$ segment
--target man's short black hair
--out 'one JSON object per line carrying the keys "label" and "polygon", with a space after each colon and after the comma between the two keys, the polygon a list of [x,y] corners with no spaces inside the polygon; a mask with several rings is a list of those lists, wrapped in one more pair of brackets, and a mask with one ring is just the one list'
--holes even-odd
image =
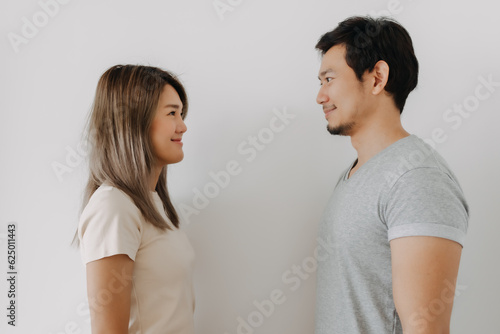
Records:
{"label": "man's short black hair", "polygon": [[360,82],[365,71],[371,72],[378,61],[383,60],[389,65],[389,75],[385,90],[392,94],[397,108],[402,112],[409,93],[417,86],[418,78],[418,62],[414,52],[412,41],[406,29],[394,20],[387,18],[356,17],[348,18],[342,22],[333,30],[323,35],[316,45],[316,49],[320,50],[323,56],[334,45],[344,45],[346,49],[346,62],[354,71]]}

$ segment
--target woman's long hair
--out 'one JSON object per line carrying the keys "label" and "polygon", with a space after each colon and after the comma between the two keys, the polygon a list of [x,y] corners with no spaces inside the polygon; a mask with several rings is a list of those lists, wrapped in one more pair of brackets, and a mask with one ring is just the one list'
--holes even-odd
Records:
{"label": "woman's long hair", "polygon": [[[181,83],[170,73],[155,67],[134,65],[116,65],[107,70],[101,77],[98,83],[86,133],[89,150],[89,178],[85,189],[82,209],[86,206],[94,193],[104,182],[125,192],[133,201],[145,219],[145,220],[163,230],[170,228],[155,207],[149,187],[149,181],[155,161],[150,134],[151,124],[156,112],[161,92],[165,85],[171,85],[177,92],[183,105],[183,120],[186,116],[188,108],[187,95]],[[179,227],[179,219],[176,211],[170,200],[166,184],[167,166],[163,166],[155,189],[163,203],[163,207],[166,214],[175,227]],[[78,244],[77,234],[74,241]]]}

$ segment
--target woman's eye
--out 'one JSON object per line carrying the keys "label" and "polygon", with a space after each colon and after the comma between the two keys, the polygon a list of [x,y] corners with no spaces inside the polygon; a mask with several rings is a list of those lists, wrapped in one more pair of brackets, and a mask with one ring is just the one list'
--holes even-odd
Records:
{"label": "woman's eye", "polygon": [[175,116],[176,111],[175,113],[175,111],[171,111],[171,112],[167,114],[170,115]]}

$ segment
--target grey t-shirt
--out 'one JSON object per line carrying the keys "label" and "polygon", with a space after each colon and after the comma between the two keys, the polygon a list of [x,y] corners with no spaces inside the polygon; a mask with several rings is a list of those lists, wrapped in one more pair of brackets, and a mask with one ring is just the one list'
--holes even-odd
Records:
{"label": "grey t-shirt", "polygon": [[418,137],[411,135],[394,143],[369,160],[349,178],[348,174],[353,165],[345,171],[338,182],[326,209],[319,228],[319,239],[321,243],[331,245],[328,256],[318,261],[316,316],[316,334],[402,334],[401,324],[393,301],[392,286],[390,240],[407,236],[434,236],[453,240],[463,245],[468,224],[468,207],[462,191],[455,176],[441,156]]}

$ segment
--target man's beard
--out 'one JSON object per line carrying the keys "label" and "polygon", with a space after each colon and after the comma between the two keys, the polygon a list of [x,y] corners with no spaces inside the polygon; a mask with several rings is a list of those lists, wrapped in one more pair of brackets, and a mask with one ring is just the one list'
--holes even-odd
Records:
{"label": "man's beard", "polygon": [[330,134],[335,135],[346,136],[350,136],[351,131],[354,126],[355,123],[353,122],[349,122],[351,123],[342,124],[335,127],[330,127],[330,125],[327,125],[327,129]]}

